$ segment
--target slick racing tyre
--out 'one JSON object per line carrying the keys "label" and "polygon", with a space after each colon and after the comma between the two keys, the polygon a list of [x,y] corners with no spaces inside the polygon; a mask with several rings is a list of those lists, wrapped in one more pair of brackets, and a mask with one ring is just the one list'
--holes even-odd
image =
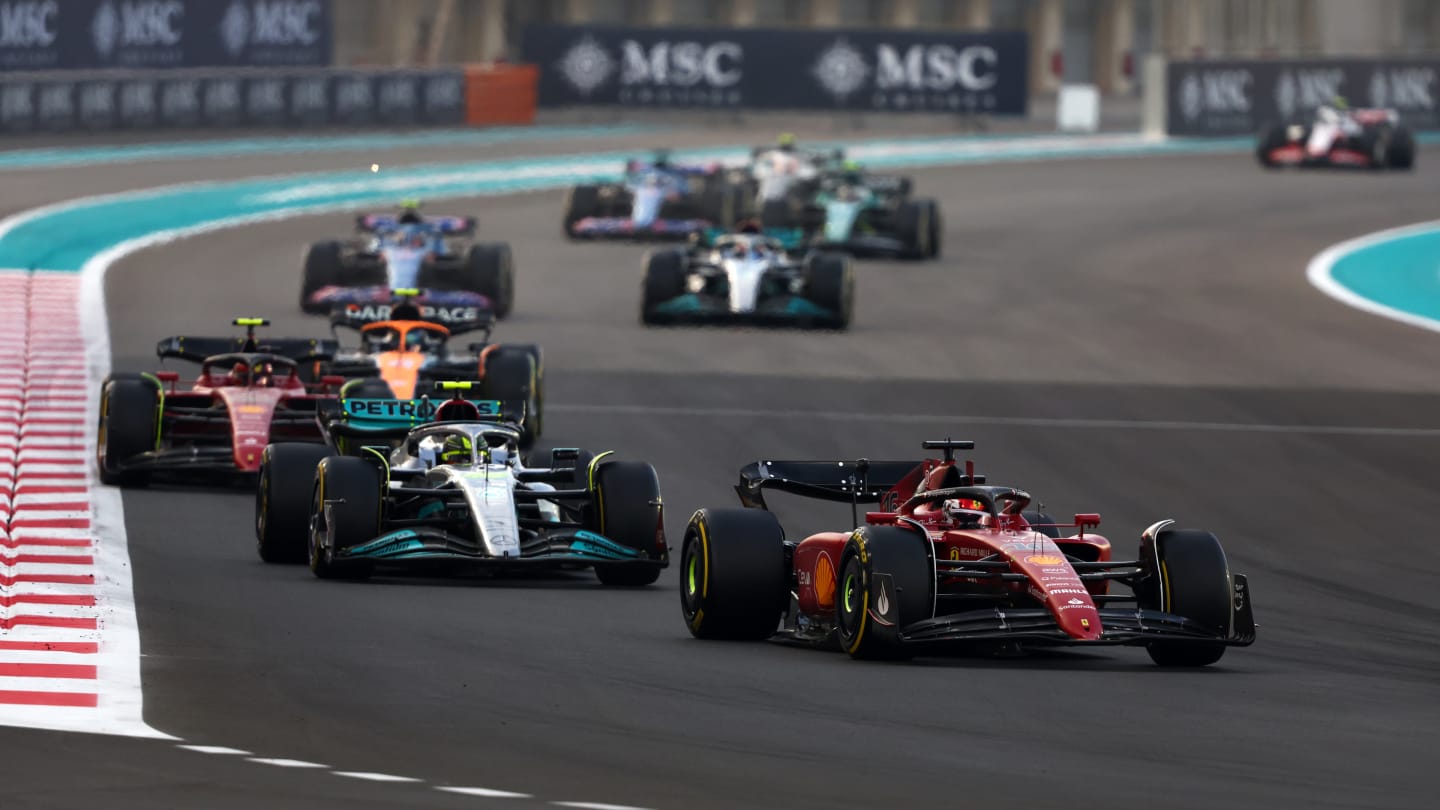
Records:
{"label": "slick racing tyre", "polygon": [[332,456],[322,460],[316,470],[311,508],[308,547],[308,562],[313,575],[323,579],[360,579],[370,576],[374,566],[367,560],[337,560],[335,552],[367,542],[379,536],[382,517],[382,483],[379,470],[366,460],[352,457]]}
{"label": "slick racing tyre", "polygon": [[912,530],[896,527],[867,526],[856,531],[847,542],[842,554],[836,591],[836,629],[843,650],[856,659],[901,659],[909,657],[909,653],[901,644],[899,633],[906,625],[931,617],[934,603],[935,575],[928,538]]}
{"label": "slick racing tyre", "polygon": [[496,319],[504,319],[512,312],[514,300],[514,272],[512,251],[508,243],[472,244],[465,254],[464,263],[457,271],[460,276],[459,288],[483,295],[491,301]]}
{"label": "slick racing tyre", "polygon": [[[1221,638],[1229,634],[1233,616],[1233,584],[1226,556],[1216,536],[1206,531],[1165,529],[1158,533],[1152,544],[1142,540],[1140,558],[1150,569],[1146,582],[1138,583],[1135,590],[1139,607],[1178,615],[1197,623]],[[1223,655],[1227,647],[1222,643],[1179,641],[1157,641],[1147,644],[1147,651],[1156,665],[1176,667],[1198,667],[1216,663]]]}
{"label": "slick racing tyre", "polygon": [[528,355],[531,359],[534,369],[533,392],[533,430],[536,438],[543,436],[545,397],[545,371],[543,359],[543,352],[540,346],[536,344],[507,344],[498,346],[494,353],[520,353]]}
{"label": "slick racing tyre", "polygon": [[341,389],[341,397],[348,399],[396,399],[394,393],[390,386],[384,379],[375,377],[353,380],[344,384]]}
{"label": "slick racing tyre", "polygon": [[855,288],[853,262],[848,255],[836,253],[822,253],[809,258],[806,270],[808,279],[805,297],[818,306],[834,315],[822,322],[825,327],[842,330],[848,328],[853,316]]}
{"label": "slick racing tyre", "polygon": [[596,185],[578,185],[571,188],[567,195],[563,223],[563,227],[566,235],[571,238],[575,237],[574,227],[576,223],[589,217],[599,216],[601,207],[600,196],[600,187]]}
{"label": "slick racing tyre", "polygon": [[1416,144],[1413,132],[1407,127],[1402,126],[1394,128],[1391,132],[1388,155],[1390,168],[1409,170],[1414,168],[1416,153]]}
{"label": "slick racing tyre", "polygon": [[522,431],[521,448],[529,450],[538,434],[541,415],[536,397],[537,383],[537,372],[533,357],[525,351],[507,351],[497,351],[486,357],[481,388],[484,398],[501,401],[502,409],[512,409],[517,406],[524,406],[524,415],[521,424]]}
{"label": "slick racing tyre", "polygon": [[902,203],[897,211],[896,222],[899,239],[907,246],[904,257],[914,259],[935,258],[939,252],[936,240],[936,229],[939,224],[938,207],[934,201],[929,199],[911,199]]}
{"label": "slick racing tyre", "polygon": [[696,512],[688,524],[681,551],[680,582],[682,613],[691,634],[700,639],[764,640],[776,633],[790,593],[783,530],[775,515],[765,510],[732,508],[726,509],[702,509]]}
{"label": "slick racing tyre", "polygon": [[1287,144],[1287,127],[1279,124],[1272,124],[1263,129],[1257,141],[1256,155],[1258,163],[1267,168],[1277,168],[1278,164],[1271,158],[1273,150],[1283,147]]}
{"label": "slick racing tyre", "polygon": [[645,270],[642,285],[641,322],[647,324],[663,323],[665,319],[655,313],[655,308],[686,293],[686,256],[682,251],[665,250],[647,253],[643,261]]}
{"label": "slick racing tyre", "polygon": [[[656,471],[649,463],[630,461],[601,462],[596,472],[593,493],[597,532],[611,541],[643,553],[648,560],[663,562],[667,559],[660,489]],[[641,565],[619,564],[595,564],[595,573],[601,583],[608,586],[636,587],[650,585],[658,579],[662,566],[653,564]]]}
{"label": "slick racing tyre", "polygon": [[140,471],[123,471],[123,465],[134,457],[157,448],[160,393],[155,382],[138,374],[121,374],[108,377],[102,388],[97,439],[97,467],[102,484],[123,486],[145,486],[149,480],[148,473]]}
{"label": "slick racing tyre", "polygon": [[1059,539],[1062,535],[1061,529],[1053,524],[1057,522],[1054,517],[1046,513],[1035,511],[1028,511],[1021,513],[1025,520],[1031,525],[1031,529],[1053,539]]}
{"label": "slick racing tyre", "polygon": [[263,453],[256,498],[255,520],[258,555],[266,563],[304,563],[307,558],[307,545],[311,507],[311,492],[319,462],[329,455],[331,449],[324,445],[292,442],[267,445]]}
{"label": "slick racing tyre", "polygon": [[311,243],[305,255],[302,273],[302,284],[300,294],[300,309],[304,312],[312,314],[326,314],[330,307],[325,304],[314,304],[309,299],[315,292],[325,287],[339,285],[344,282],[345,270],[341,257],[341,244],[335,241]]}

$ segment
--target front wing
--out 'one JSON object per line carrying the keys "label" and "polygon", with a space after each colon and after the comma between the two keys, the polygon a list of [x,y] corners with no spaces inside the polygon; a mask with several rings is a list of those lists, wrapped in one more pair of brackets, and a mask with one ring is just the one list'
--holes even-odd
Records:
{"label": "front wing", "polygon": [[[389,305],[394,301],[395,295],[394,291],[382,285],[349,286],[334,285],[319,288],[308,298],[308,303],[319,309],[342,307],[348,305]],[[412,300],[418,304],[439,307],[473,307],[486,311],[493,309],[490,299],[482,294],[466,290],[453,290],[426,288]]]}
{"label": "front wing", "polygon": [[495,557],[473,539],[452,534],[435,527],[421,526],[388,532],[371,541],[334,552],[336,561],[367,560],[377,564],[401,566],[423,566],[429,564],[461,564],[480,567],[551,568],[574,568],[605,564],[621,564],[665,567],[667,561],[650,559],[641,552],[585,530],[544,533],[521,543],[519,557]]}
{"label": "front wing", "polygon": [[1270,162],[1279,166],[1311,168],[1370,168],[1375,166],[1373,158],[1370,154],[1341,146],[1335,147],[1322,154],[1316,155],[1311,153],[1300,143],[1290,143],[1269,150],[1267,157]]}
{"label": "front wing", "polygon": [[696,219],[657,219],[648,224],[638,224],[628,217],[588,217],[576,221],[570,228],[571,235],[577,238],[597,239],[664,240],[685,240],[693,233],[702,233],[713,225],[708,220]]}
{"label": "front wing", "polygon": [[766,325],[803,325],[834,321],[840,317],[838,313],[822,307],[800,296],[780,296],[761,303],[753,312],[738,312],[731,310],[729,300],[715,296],[687,293],[654,306],[646,316],[649,321],[657,323],[724,323]]}
{"label": "front wing", "polygon": [[969,642],[999,642],[1010,641],[1039,646],[1075,646],[1142,645],[1155,641],[1204,643],[1249,646],[1255,641],[1256,631],[1246,577],[1235,574],[1236,608],[1232,627],[1224,634],[1175,614],[1132,607],[1102,607],[1097,610],[1103,628],[1101,636],[1093,640],[1078,640],[1062,632],[1049,611],[1043,608],[986,608],[931,618],[898,629],[896,640],[905,645],[950,645]]}

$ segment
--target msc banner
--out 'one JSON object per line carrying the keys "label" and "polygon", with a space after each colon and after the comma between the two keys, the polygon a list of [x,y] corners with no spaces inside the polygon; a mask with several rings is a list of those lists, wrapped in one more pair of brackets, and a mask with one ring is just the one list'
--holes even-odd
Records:
{"label": "msc banner", "polygon": [[332,0],[0,0],[0,71],[128,69],[240,66],[255,67],[324,66],[332,63]]}
{"label": "msc banner", "polygon": [[890,112],[967,112],[1022,115],[1027,112],[1027,36],[1022,32],[945,32],[941,31],[748,29],[531,25],[522,34],[523,59],[540,67],[539,104],[546,107],[574,105],[621,105],[641,107],[883,111]]}
{"label": "msc banner", "polygon": [[1397,60],[1207,61],[1171,62],[1167,67],[1167,133],[1190,136],[1254,134],[1270,123],[1281,123],[1341,96],[1352,107],[1392,108],[1398,110],[1402,122],[1414,129],[1440,129],[1440,110],[1436,106],[1440,60]]}
{"label": "msc banner", "polygon": [[459,69],[430,71],[161,71],[79,74],[60,73],[0,75],[0,133],[41,132],[347,125],[460,125],[466,120],[465,73]]}

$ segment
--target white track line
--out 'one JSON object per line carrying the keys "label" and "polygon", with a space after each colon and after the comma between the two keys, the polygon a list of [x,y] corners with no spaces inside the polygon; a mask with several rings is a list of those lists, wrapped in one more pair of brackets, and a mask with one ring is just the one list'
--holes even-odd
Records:
{"label": "white track line", "polygon": [[417,778],[372,772],[338,771],[332,771],[331,773],[338,776],[368,781],[395,783],[417,783],[423,781]]}
{"label": "white track line", "polygon": [[459,787],[437,786],[436,790],[444,792],[477,797],[490,798],[529,799],[534,797],[530,794],[512,792],[479,787]]}
{"label": "white track line", "polygon": [[[1423,438],[1440,438],[1440,428],[1408,428],[1375,426],[1301,425],[1165,420],[1129,420],[1040,417],[1005,417],[938,413],[934,414],[887,414],[882,418],[888,422],[925,424],[944,423],[1028,427],[1152,430],[1334,435]],[[859,412],[734,408],[707,408],[658,406],[598,405],[557,403],[546,406],[550,411],[593,414],[758,419],[796,419],[859,422],[874,422],[876,414]]]}
{"label": "white track line", "polygon": [[580,810],[647,810],[649,809],[633,806],[601,803],[583,802],[551,802],[552,805]]}
{"label": "white track line", "polygon": [[1369,234],[1331,246],[1313,258],[1307,266],[1307,280],[1321,292],[1345,305],[1404,324],[1434,332],[1440,332],[1440,322],[1384,305],[1359,295],[1338,282],[1333,276],[1333,267],[1339,260],[1352,253],[1386,242],[1419,235],[1440,229],[1440,220],[1436,220],[1399,227]]}
{"label": "white track line", "polygon": [[286,768],[315,769],[331,769],[328,765],[301,760],[282,758],[272,758],[250,757],[246,761]]}
{"label": "white track line", "polygon": [[252,756],[252,752],[223,746],[197,745],[183,744],[176,747],[181,749],[200,753],[220,755],[230,755],[247,757]]}

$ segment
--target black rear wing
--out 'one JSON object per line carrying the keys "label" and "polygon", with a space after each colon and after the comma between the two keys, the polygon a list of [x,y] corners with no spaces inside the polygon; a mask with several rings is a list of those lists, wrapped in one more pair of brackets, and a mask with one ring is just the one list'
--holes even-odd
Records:
{"label": "black rear wing", "polygon": [[762,490],[774,489],[806,497],[837,502],[866,504],[879,503],[885,494],[922,464],[917,461],[758,461],[742,467],[736,491],[743,505],[748,508],[767,509]]}
{"label": "black rear wing", "polygon": [[330,339],[290,338],[266,338],[191,336],[172,336],[159,341],[156,348],[157,354],[161,359],[172,358],[199,363],[212,356],[236,353],[258,353],[278,355],[298,362],[325,361],[333,358],[339,348],[338,341]]}

